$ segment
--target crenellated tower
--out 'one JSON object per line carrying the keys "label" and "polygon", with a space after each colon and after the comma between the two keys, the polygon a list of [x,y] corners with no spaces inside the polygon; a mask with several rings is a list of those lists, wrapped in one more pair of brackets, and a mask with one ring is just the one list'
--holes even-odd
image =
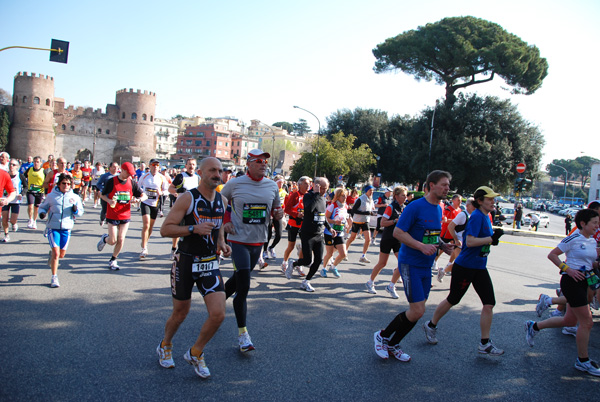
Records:
{"label": "crenellated tower", "polygon": [[147,162],[156,155],[156,140],[154,134],[154,123],[156,103],[156,94],[152,92],[138,90],[134,92],[132,88],[128,90],[123,89],[116,92],[116,105],[119,111],[119,115],[117,131],[117,144],[113,153],[114,160],[123,162],[132,160],[132,157],[139,157],[141,161]]}
{"label": "crenellated tower", "polygon": [[53,154],[55,146],[55,136],[53,124],[54,110],[54,81],[52,77],[42,75],[36,76],[36,73],[19,72],[14,79],[14,88],[12,112],[12,123],[10,132],[9,151],[11,157],[25,159],[28,155],[45,157],[49,154]]}

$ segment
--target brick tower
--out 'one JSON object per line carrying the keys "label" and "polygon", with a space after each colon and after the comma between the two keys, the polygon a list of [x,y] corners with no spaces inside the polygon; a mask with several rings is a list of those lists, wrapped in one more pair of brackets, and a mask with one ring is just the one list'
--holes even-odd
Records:
{"label": "brick tower", "polygon": [[156,94],[152,92],[137,90],[135,93],[132,88],[127,91],[124,89],[116,92],[116,105],[119,111],[119,115],[117,131],[117,144],[114,150],[113,157],[115,161],[132,161],[132,157],[139,157],[142,162],[147,162],[156,155],[156,140],[154,134],[154,121],[156,102]]}
{"label": "brick tower", "polygon": [[9,141],[9,152],[12,157],[26,159],[28,155],[45,157],[49,154],[54,154],[55,144],[55,135],[53,126],[54,106],[54,82],[53,78],[41,74],[38,76],[34,73],[19,72],[15,77],[14,81],[12,115],[12,122]]}

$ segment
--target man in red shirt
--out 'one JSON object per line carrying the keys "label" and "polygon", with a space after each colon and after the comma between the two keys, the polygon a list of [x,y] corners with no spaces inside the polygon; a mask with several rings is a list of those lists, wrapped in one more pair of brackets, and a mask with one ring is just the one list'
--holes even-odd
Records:
{"label": "man in red shirt", "polygon": [[[441,240],[447,243],[454,243],[453,238],[451,234],[448,230],[448,226],[461,211],[462,211],[460,207],[461,203],[461,196],[458,194],[454,194],[452,198],[452,204],[446,205],[443,209],[442,219]],[[440,272],[444,272],[445,268],[438,267],[438,277],[439,282],[443,276]],[[446,267],[452,264],[457,255],[452,254],[449,262]],[[439,257],[442,253],[440,249],[434,263],[437,268],[437,261]]]}
{"label": "man in red shirt", "polygon": [[126,162],[122,165],[120,174],[107,180],[100,198],[105,201],[108,206],[106,216],[106,221],[108,224],[108,234],[103,234],[97,245],[98,251],[102,251],[106,244],[114,245],[113,253],[109,262],[109,268],[112,270],[119,270],[120,268],[117,262],[117,258],[122,248],[127,232],[131,216],[131,202],[138,202],[146,200],[147,196],[136,183],[130,178],[136,174],[133,166],[130,162]]}
{"label": "man in red shirt", "polygon": [[[284,212],[289,216],[288,225],[288,245],[284,253],[281,269],[284,274],[288,264],[288,260],[291,253],[295,246],[297,237],[301,227],[304,214],[303,197],[309,189],[312,180],[307,176],[302,176],[298,181],[298,190],[291,193],[285,203],[285,207]],[[305,275],[300,266],[296,267],[299,276],[304,276]],[[301,250],[298,257],[302,258]]]}
{"label": "man in red shirt", "polygon": [[1,169],[0,170],[0,207],[4,207],[4,206],[9,204],[16,196],[16,191],[12,183],[9,173]]}
{"label": "man in red shirt", "polygon": [[89,160],[84,160],[84,164],[82,168],[81,166],[82,175],[81,196],[83,205],[85,205],[85,201],[88,195],[88,191],[91,187],[92,173],[92,168]]}

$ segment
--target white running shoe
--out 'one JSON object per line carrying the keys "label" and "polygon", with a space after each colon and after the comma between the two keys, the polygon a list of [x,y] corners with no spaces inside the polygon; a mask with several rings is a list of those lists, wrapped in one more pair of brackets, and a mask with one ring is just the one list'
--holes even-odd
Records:
{"label": "white running shoe", "polygon": [[600,376],[600,366],[596,362],[591,360],[591,359],[584,363],[580,362],[578,357],[576,361],[575,366],[576,369],[587,373],[596,376]]}
{"label": "white running shoe", "polygon": [[265,269],[264,268],[269,265],[264,261],[265,260],[261,257],[260,256],[257,262],[257,266],[258,264],[259,270]]}
{"label": "white running shoe", "polygon": [[272,259],[276,259],[277,257],[276,258],[276,253],[274,249],[270,248],[268,248],[269,258]]}
{"label": "white running shoe", "polygon": [[536,312],[539,318],[540,317],[541,317],[544,311],[545,311],[550,307],[551,303],[551,297],[548,295],[544,294],[540,294],[537,305],[536,306]]}
{"label": "white running shoe", "polygon": [[396,291],[395,285],[392,283],[391,283],[386,286],[386,290],[394,300],[399,298],[399,296]]}
{"label": "white running shoe", "polygon": [[498,348],[493,344],[491,340],[490,340],[484,345],[480,344],[479,342],[478,351],[481,354],[488,354],[492,356],[499,356],[503,354],[504,354],[504,350]]}
{"label": "white running shoe", "polygon": [[189,350],[184,354],[184,358],[190,365],[194,366],[194,369],[197,375],[202,378],[210,378],[210,372],[205,362],[204,352],[198,357],[191,355],[191,349],[187,349]]}
{"label": "white running shoe", "polygon": [[362,256],[359,258],[359,262],[364,263],[370,263],[372,262],[365,257],[367,256]]}
{"label": "white running shoe", "polygon": [[115,260],[111,260],[109,263],[109,269],[115,271],[120,269],[119,265],[118,264],[116,258]]}
{"label": "white running shoe", "polygon": [[365,285],[368,293],[372,294],[376,294],[377,293],[374,287],[374,282],[370,280],[368,280]]}
{"label": "white running shoe", "polygon": [[570,335],[576,337],[577,331],[577,326],[573,326],[575,327],[563,327],[561,332],[566,335]]}
{"label": "white running shoe", "polygon": [[33,221],[32,225],[32,229],[37,229],[37,222],[35,221]]}
{"label": "white running shoe", "polygon": [[103,234],[101,237],[101,238],[97,244],[97,249],[100,253],[103,250],[106,244],[105,239],[108,238],[108,234]]}
{"label": "white running shoe", "polygon": [[540,332],[534,329],[533,326],[535,322],[531,320],[529,320],[525,322],[526,336],[526,341],[530,347],[534,347],[534,342],[533,338]]}
{"label": "white running shoe", "polygon": [[173,261],[177,258],[175,256],[177,252],[177,250],[171,250],[170,259],[172,261]]}
{"label": "white running shoe", "polygon": [[407,362],[411,360],[411,356],[405,353],[404,353],[399,344],[392,346],[388,346],[388,353],[392,354],[396,359],[403,362]]}
{"label": "white running shoe", "polygon": [[262,255],[262,259],[265,260],[269,259],[269,255],[268,255],[267,251],[263,251]]}
{"label": "white running shoe", "polygon": [[281,271],[284,275],[285,273],[287,268],[288,262],[284,261],[285,262],[282,262],[281,267]]}
{"label": "white running shoe", "polygon": [[381,335],[381,331],[376,331],[373,336],[374,340],[374,348],[376,353],[379,357],[383,359],[387,359],[389,358],[388,349],[388,339],[382,336]]}
{"label": "white running shoe", "polygon": [[438,343],[438,340],[436,336],[437,328],[431,328],[429,325],[430,321],[427,321],[427,322],[423,324],[423,328],[426,338],[427,342],[434,345]]}
{"label": "white running shoe", "polygon": [[550,313],[550,317],[560,317],[564,316],[565,312],[557,309]]}
{"label": "white running shoe", "polygon": [[60,287],[60,286],[57,275],[52,275],[51,280],[50,288],[56,288]]}
{"label": "white running shoe", "polygon": [[303,272],[302,266],[298,266],[297,265],[296,270],[299,276],[303,277],[307,275]]}
{"label": "white running shoe", "polygon": [[27,223],[27,228],[32,229],[33,229],[33,220],[29,220],[28,225]]}
{"label": "white running shoe", "polygon": [[444,275],[445,277],[445,268],[439,268],[437,274],[437,279],[440,284],[443,280]]}
{"label": "white running shoe", "polygon": [[141,260],[147,257],[148,255],[148,249],[146,248],[142,248],[141,252],[139,257],[140,259]]}
{"label": "white running shoe", "polygon": [[599,310],[600,308],[600,304],[598,300],[596,295],[595,294],[592,301],[589,306],[596,310]]}
{"label": "white running shoe", "polygon": [[240,352],[244,353],[255,350],[255,348],[252,343],[248,332],[246,331],[241,334],[238,337],[239,348]]}
{"label": "white running shoe", "polygon": [[156,349],[159,359],[159,363],[162,367],[167,368],[174,368],[175,366],[174,361],[172,357],[172,345],[166,345],[162,348],[162,341],[160,342]]}
{"label": "white running shoe", "polygon": [[3,239],[0,241],[4,242],[5,242],[5,243],[10,241],[10,237],[8,233],[5,233]]}
{"label": "white running shoe", "polygon": [[301,284],[301,289],[302,289],[308,292],[315,292],[315,289],[313,288],[308,280],[304,279]]}
{"label": "white running shoe", "polygon": [[13,232],[17,232],[19,227],[17,223],[13,224],[12,225],[12,230]]}
{"label": "white running shoe", "polygon": [[284,273],[287,279],[292,279],[293,268],[293,260],[291,259],[289,259]]}

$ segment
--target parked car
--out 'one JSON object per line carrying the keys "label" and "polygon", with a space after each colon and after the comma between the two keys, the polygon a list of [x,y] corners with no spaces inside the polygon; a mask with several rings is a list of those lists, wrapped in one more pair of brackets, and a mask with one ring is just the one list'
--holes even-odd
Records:
{"label": "parked car", "polygon": [[[534,214],[537,215],[540,219],[540,221],[537,228],[542,227],[546,228],[549,226],[550,222],[549,216],[545,213],[539,214]],[[523,225],[526,226],[531,226],[531,220],[529,216],[524,216],[523,219]]]}
{"label": "parked car", "polygon": [[501,221],[507,224],[512,225],[514,219],[514,215],[515,211],[514,208],[510,208],[506,207],[508,208],[501,208]]}

